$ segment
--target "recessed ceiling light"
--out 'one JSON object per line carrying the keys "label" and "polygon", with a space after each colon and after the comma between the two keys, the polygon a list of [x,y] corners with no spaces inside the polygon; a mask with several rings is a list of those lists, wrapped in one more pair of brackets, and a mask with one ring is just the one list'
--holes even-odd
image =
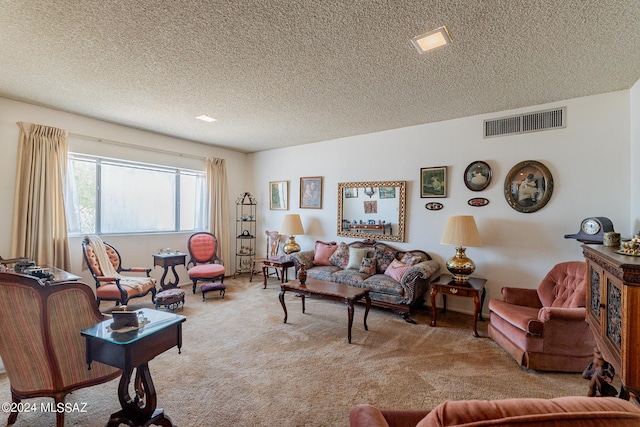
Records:
{"label": "recessed ceiling light", "polygon": [[210,123],[216,121],[216,119],[211,117],[207,115],[200,115],[195,118],[206,122],[208,122]]}
{"label": "recessed ceiling light", "polygon": [[444,26],[437,29],[421,35],[414,37],[411,41],[421,55],[428,51],[435,48],[449,44],[452,42],[451,38],[446,27]]}

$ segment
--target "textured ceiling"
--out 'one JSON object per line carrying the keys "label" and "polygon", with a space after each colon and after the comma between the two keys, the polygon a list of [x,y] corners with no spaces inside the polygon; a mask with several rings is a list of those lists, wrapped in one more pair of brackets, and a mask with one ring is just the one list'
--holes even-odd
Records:
{"label": "textured ceiling", "polygon": [[[0,96],[247,153],[522,107],[629,88],[640,79],[640,0],[439,0],[279,0],[227,0],[223,1],[125,0],[0,0]],[[409,39],[443,25],[447,26],[455,43],[419,56]],[[193,118],[204,113],[219,119],[211,125]]]}

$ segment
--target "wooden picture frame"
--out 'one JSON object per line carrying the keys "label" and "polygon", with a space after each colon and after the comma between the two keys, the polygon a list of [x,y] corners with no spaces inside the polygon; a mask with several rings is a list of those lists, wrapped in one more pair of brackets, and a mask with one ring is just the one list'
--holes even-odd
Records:
{"label": "wooden picture frame", "polygon": [[528,160],[519,163],[512,167],[505,179],[504,186],[504,194],[507,202],[514,210],[524,213],[530,213],[535,212],[543,208],[549,201],[552,195],[554,185],[553,178],[550,171],[543,163],[532,160]]}
{"label": "wooden picture frame", "polygon": [[288,181],[273,181],[269,183],[270,210],[288,210]]}
{"label": "wooden picture frame", "polygon": [[464,182],[467,188],[472,191],[481,191],[488,187],[491,181],[492,175],[492,170],[488,163],[478,160],[469,164],[465,170],[464,175]]}
{"label": "wooden picture frame", "polygon": [[299,204],[300,208],[321,209],[322,207],[322,177],[302,177],[300,180],[300,197]]}
{"label": "wooden picture frame", "polygon": [[441,166],[439,167],[431,167],[421,168],[420,177],[421,198],[434,198],[447,197],[447,166]]}

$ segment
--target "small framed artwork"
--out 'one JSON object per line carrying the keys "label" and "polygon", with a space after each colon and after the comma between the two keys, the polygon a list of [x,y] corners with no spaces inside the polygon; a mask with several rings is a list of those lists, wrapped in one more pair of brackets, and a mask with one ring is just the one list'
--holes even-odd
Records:
{"label": "small framed artwork", "polygon": [[512,167],[505,179],[504,186],[504,195],[509,205],[515,210],[524,213],[530,213],[535,212],[543,208],[550,200],[553,190],[554,185],[553,178],[548,168],[540,162],[531,160],[527,160],[519,163]]}
{"label": "small framed artwork", "polygon": [[274,181],[269,183],[270,195],[270,210],[288,210],[288,181]]}
{"label": "small framed artwork", "polygon": [[474,161],[466,167],[464,175],[464,181],[467,188],[473,191],[481,191],[488,187],[492,177],[492,171],[489,165],[483,161]]}
{"label": "small framed artwork", "polygon": [[421,168],[421,198],[442,197],[447,197],[447,166],[442,166],[438,167]]}
{"label": "small framed artwork", "polygon": [[357,198],[358,196],[358,188],[344,188],[344,197],[347,198]]}
{"label": "small framed artwork", "polygon": [[300,208],[306,208],[321,209],[322,195],[322,177],[304,177],[300,179]]}
{"label": "small framed artwork", "polygon": [[382,199],[388,199],[395,198],[396,196],[396,188],[394,187],[379,187],[379,198]]}
{"label": "small framed artwork", "polygon": [[367,214],[376,214],[377,212],[377,201],[364,201],[364,213]]}

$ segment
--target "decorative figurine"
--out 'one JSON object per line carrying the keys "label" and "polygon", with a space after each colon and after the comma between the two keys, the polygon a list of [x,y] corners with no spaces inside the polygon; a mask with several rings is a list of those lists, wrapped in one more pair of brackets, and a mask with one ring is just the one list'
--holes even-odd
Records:
{"label": "decorative figurine", "polygon": [[302,265],[299,270],[297,274],[297,277],[301,285],[304,285],[306,281],[307,276],[307,272],[304,266],[305,265]]}

